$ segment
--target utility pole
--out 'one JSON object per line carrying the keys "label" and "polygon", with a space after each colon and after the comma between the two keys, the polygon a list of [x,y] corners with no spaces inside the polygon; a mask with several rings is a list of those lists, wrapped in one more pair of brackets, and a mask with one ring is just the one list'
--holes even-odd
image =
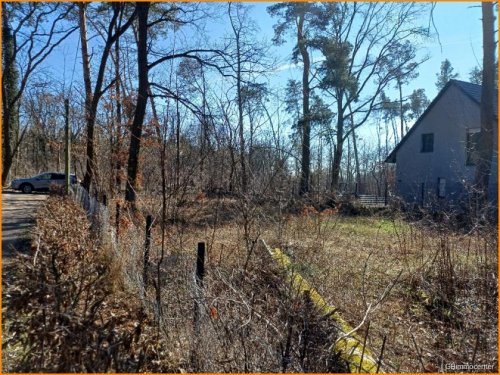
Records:
{"label": "utility pole", "polygon": [[65,99],[65,142],[65,194],[69,196],[70,186],[70,166],[71,162],[70,157],[70,138],[69,115],[69,100]]}

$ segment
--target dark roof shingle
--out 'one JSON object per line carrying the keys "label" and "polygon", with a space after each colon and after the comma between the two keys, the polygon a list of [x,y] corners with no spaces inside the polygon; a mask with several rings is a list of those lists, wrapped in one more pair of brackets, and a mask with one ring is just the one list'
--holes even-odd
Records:
{"label": "dark roof shingle", "polygon": [[[478,104],[480,104],[481,100],[482,86],[480,85],[454,79],[450,81],[452,82],[458,87],[468,96],[474,101]],[[497,91],[495,91],[494,100],[494,113],[498,118],[498,98]]]}

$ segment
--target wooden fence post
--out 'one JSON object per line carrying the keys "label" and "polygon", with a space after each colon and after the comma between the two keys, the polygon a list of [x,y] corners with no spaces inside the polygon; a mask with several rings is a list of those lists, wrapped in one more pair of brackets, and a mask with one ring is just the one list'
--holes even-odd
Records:
{"label": "wooden fence post", "polygon": [[152,217],[153,216],[149,215],[146,218],[146,235],[145,240],[144,261],[144,267],[143,280],[145,288],[147,287],[148,281],[148,273],[149,257],[151,242],[151,233],[152,221]]}

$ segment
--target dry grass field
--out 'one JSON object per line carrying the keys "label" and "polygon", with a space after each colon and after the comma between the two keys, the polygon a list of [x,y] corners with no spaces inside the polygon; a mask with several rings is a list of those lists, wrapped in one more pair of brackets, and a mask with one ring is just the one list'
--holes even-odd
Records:
{"label": "dry grass field", "polygon": [[[483,228],[466,233],[459,233],[443,228],[444,224],[409,223],[403,220],[372,217],[350,218],[312,216],[293,219],[285,236],[285,247],[295,259],[303,274],[311,280],[323,296],[340,309],[354,327],[364,319],[370,322],[368,342],[375,352],[381,347],[383,338],[387,339],[384,357],[387,372],[433,372],[446,369],[446,364],[485,364],[491,372],[497,370],[497,271],[498,263],[496,230]],[[365,335],[367,323],[361,330]]]}

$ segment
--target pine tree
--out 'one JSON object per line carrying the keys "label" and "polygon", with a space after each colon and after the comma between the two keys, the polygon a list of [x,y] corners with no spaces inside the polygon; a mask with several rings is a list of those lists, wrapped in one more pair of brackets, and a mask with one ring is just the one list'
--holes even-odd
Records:
{"label": "pine tree", "polygon": [[437,77],[436,86],[439,91],[444,88],[445,85],[452,79],[454,79],[458,77],[458,73],[454,73],[454,69],[451,64],[451,62],[447,59],[446,59],[441,63],[440,72],[441,73],[437,73],[436,76]]}
{"label": "pine tree", "polygon": [[311,45],[311,41],[310,37],[312,29],[325,27],[327,18],[326,12],[322,12],[322,8],[317,3],[298,3],[289,2],[285,3],[278,3],[269,7],[268,11],[271,16],[278,18],[278,20],[274,27],[275,35],[273,40],[275,44],[282,44],[284,41],[284,36],[286,32],[291,32],[296,39],[293,55],[295,62],[301,61],[303,65],[302,72],[302,116],[299,120],[299,126],[302,137],[301,164],[300,186],[299,191],[300,195],[307,195],[310,191],[310,168],[311,114],[310,101],[311,93],[310,80],[311,58],[310,53]]}
{"label": "pine tree", "polygon": [[472,83],[476,84],[481,85],[482,81],[482,77],[483,73],[481,68],[477,66],[476,65],[469,73],[469,81]]}

